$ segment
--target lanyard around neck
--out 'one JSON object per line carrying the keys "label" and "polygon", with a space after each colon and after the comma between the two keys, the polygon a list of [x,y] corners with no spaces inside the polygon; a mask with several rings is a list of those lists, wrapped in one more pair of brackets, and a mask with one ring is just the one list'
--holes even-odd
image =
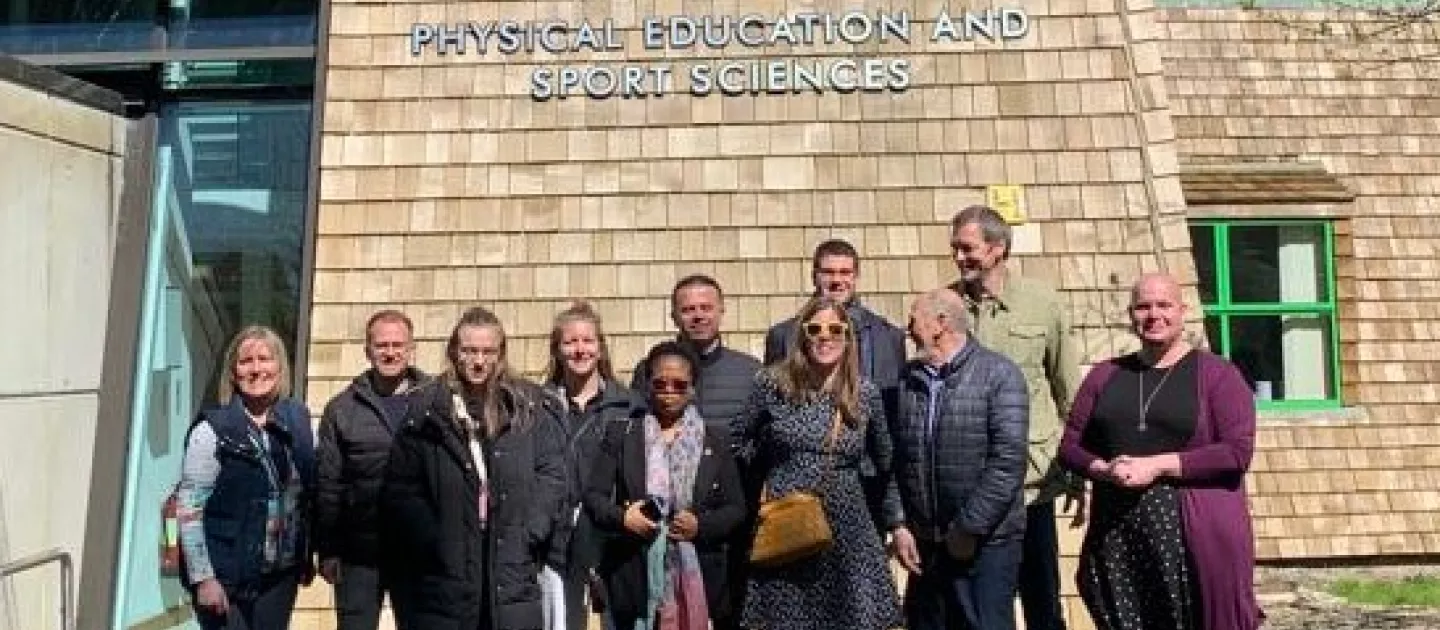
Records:
{"label": "lanyard around neck", "polygon": [[272,490],[277,490],[281,488],[278,469],[267,446],[274,443],[274,439],[264,433],[264,429],[252,423],[248,432],[248,437],[259,452],[261,464],[265,471]]}

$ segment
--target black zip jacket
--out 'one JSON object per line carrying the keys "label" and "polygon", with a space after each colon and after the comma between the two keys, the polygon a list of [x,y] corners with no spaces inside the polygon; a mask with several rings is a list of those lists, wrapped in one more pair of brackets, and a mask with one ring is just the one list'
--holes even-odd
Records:
{"label": "black zip jacket", "polygon": [[586,480],[594,466],[608,427],[642,417],[646,413],[644,403],[632,392],[617,382],[604,382],[600,392],[582,408],[576,407],[558,384],[545,387],[563,408],[560,425],[566,436],[566,453],[570,468],[566,502],[557,520],[557,530],[546,562],[558,570],[570,566],[588,570],[596,567],[604,543],[588,515],[581,508]]}
{"label": "black zip jacket", "polygon": [[[376,566],[378,541],[377,504],[395,431],[404,418],[387,418],[381,400],[373,385],[373,370],[366,370],[326,405],[318,430],[317,457],[318,477],[316,499],[315,544],[320,558],[337,557],[348,563]],[[420,371],[411,367],[409,371],[412,392],[430,379]]]}

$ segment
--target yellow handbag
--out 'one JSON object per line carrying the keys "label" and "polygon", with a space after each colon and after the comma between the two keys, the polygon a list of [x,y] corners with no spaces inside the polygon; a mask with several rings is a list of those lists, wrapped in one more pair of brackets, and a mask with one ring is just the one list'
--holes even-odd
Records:
{"label": "yellow handbag", "polygon": [[[819,491],[795,490],[777,499],[770,499],[768,482],[761,493],[761,505],[758,511],[757,526],[750,554],[751,563],[762,568],[776,568],[820,553],[833,546],[833,535],[823,504]],[[821,487],[833,466],[833,452],[840,430],[841,418],[837,409],[823,450],[825,457],[823,465]]]}

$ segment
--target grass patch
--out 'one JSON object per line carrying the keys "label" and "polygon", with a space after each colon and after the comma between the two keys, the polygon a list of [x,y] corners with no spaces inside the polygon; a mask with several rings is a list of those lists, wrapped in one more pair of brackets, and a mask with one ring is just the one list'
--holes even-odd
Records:
{"label": "grass patch", "polygon": [[1413,576],[1407,578],[1392,580],[1358,579],[1342,579],[1331,584],[1328,589],[1332,594],[1354,603],[1387,606],[1420,606],[1440,608],[1440,577],[1432,576]]}

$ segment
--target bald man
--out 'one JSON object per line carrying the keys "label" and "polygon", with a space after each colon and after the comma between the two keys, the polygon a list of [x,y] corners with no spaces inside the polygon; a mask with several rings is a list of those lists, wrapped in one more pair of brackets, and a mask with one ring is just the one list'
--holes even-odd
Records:
{"label": "bald man", "polygon": [[1014,600],[1018,584],[1025,519],[1024,483],[1027,467],[1029,396],[1024,374],[1013,361],[968,337],[967,307],[961,296],[946,288],[920,295],[911,308],[909,331],[923,357],[910,363],[901,386],[898,412],[891,428],[895,452],[895,478],[902,501],[905,524],[891,531],[896,553],[909,573],[905,603],[908,630],[1014,630]]}

